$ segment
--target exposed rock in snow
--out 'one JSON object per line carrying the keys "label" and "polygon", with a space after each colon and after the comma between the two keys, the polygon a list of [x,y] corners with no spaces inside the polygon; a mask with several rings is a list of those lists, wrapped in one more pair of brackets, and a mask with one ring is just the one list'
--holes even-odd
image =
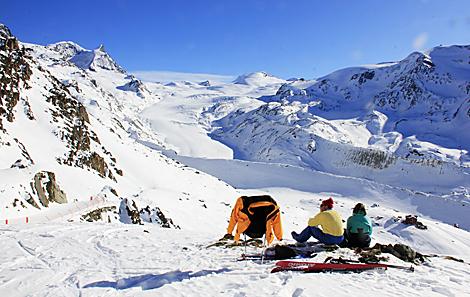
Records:
{"label": "exposed rock in snow", "polygon": [[12,36],[11,32],[8,27],[3,24],[0,24],[0,48],[6,47],[5,46],[6,43]]}
{"label": "exposed rock in snow", "polygon": [[204,81],[203,81],[198,84],[202,86],[208,87],[212,85],[210,81],[208,80]]}
{"label": "exposed rock in snow", "polygon": [[174,228],[178,229],[181,228],[173,223],[172,219],[166,217],[158,206],[151,209],[151,207],[147,205],[147,207],[139,208],[136,202],[131,199],[123,198],[120,205],[119,209],[120,221],[124,223],[138,224],[142,224],[145,222],[157,224],[165,228]]}
{"label": "exposed rock in snow", "polygon": [[29,58],[24,47],[20,46],[16,38],[12,36],[10,31],[6,26],[2,25],[0,27],[0,130],[4,130],[2,122],[3,118],[7,118],[5,119],[12,123],[14,119],[15,108],[20,99],[20,88],[29,88],[28,81],[31,75],[31,69],[28,60]]}
{"label": "exposed rock in snow", "polygon": [[105,207],[101,207],[93,210],[81,216],[81,219],[88,222],[106,222],[110,223],[116,221],[118,218],[117,206],[107,206]]}
{"label": "exposed rock in snow", "polygon": [[150,93],[149,92],[148,90],[142,82],[134,77],[132,77],[131,81],[122,86],[117,87],[117,89],[125,91],[129,91],[134,92],[140,97],[143,98]]}
{"label": "exposed rock in snow", "polygon": [[174,224],[171,218],[167,218],[164,214],[160,209],[159,207],[155,207],[151,209],[148,205],[147,206],[141,209],[140,211],[140,215],[141,219],[145,222],[154,223],[158,224],[164,228],[173,228],[180,229],[180,227]]}
{"label": "exposed rock in snow", "polygon": [[32,183],[33,191],[39,198],[39,200],[44,207],[48,207],[50,202],[55,202],[60,204],[67,203],[67,199],[66,195],[59,187],[56,181],[55,174],[52,172],[37,172],[34,177],[34,182]]}

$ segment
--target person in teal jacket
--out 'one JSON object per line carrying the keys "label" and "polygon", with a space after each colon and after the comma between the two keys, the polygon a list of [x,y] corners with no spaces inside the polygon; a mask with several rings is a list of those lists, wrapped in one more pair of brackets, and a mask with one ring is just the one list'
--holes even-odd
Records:
{"label": "person in teal jacket", "polygon": [[364,204],[360,203],[357,203],[353,210],[353,215],[348,218],[347,222],[347,226],[345,232],[345,238],[346,246],[351,247],[358,247],[360,248],[369,247],[371,241],[372,229],[372,224],[370,218],[366,214],[366,210]]}

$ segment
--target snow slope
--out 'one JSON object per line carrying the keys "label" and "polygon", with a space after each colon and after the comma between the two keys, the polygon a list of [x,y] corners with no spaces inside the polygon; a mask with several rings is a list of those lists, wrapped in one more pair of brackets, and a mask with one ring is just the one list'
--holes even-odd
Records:
{"label": "snow slope", "polygon": [[[343,274],[339,273],[301,274],[293,272],[270,274],[273,263],[241,262],[234,261],[243,251],[243,247],[232,248],[206,247],[223,232],[217,224],[205,224],[196,232],[192,230],[172,230],[149,225],[97,224],[51,222],[47,224],[18,228],[12,227],[2,228],[0,232],[6,252],[1,255],[2,263],[0,291],[8,296],[42,296],[46,295],[63,296],[168,296],[250,296],[254,293],[258,296],[329,296],[333,294],[337,296],[375,296],[379,294],[385,296],[422,296],[464,296],[470,294],[466,281],[469,277],[468,264],[433,257],[431,262],[417,267],[414,273],[397,270],[377,271]],[[391,216],[402,214],[382,206],[370,209],[370,215],[380,226],[376,226],[374,240],[382,242],[399,240],[419,247],[422,252],[433,252],[452,253],[468,261],[468,246],[470,242],[468,232],[446,225],[424,220],[430,229],[425,231],[404,226],[391,220]],[[297,230],[301,228],[320,198],[328,196],[277,188],[261,189],[261,192],[273,195],[283,206],[285,230]],[[335,197],[339,204],[338,208],[343,215],[350,212],[354,199],[350,197]],[[320,253],[313,260],[322,261],[329,255],[338,256],[338,254]],[[351,257],[351,252],[346,249],[339,253],[344,257]],[[397,264],[408,265],[395,258],[391,260]],[[243,191],[247,194],[259,193],[259,191]],[[250,246],[248,252],[260,251]],[[385,217],[381,220],[375,219],[378,215]],[[221,216],[226,214],[213,213],[212,215]]]}

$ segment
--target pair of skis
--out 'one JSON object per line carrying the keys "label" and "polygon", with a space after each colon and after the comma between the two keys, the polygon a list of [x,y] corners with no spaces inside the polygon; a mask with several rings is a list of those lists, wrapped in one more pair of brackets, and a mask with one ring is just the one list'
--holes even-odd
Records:
{"label": "pair of skis", "polygon": [[404,266],[395,265],[379,263],[315,263],[317,262],[300,261],[284,260],[276,262],[276,267],[272,269],[271,273],[279,272],[284,271],[297,271],[310,273],[315,272],[326,272],[330,271],[343,272],[359,272],[367,270],[377,269],[381,269],[385,270],[389,268],[403,269],[409,271],[415,271],[413,266],[408,267]]}

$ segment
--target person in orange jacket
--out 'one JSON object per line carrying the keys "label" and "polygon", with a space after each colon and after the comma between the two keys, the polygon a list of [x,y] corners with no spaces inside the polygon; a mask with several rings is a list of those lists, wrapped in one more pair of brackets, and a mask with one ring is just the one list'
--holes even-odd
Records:
{"label": "person in orange jacket", "polygon": [[[327,244],[340,244],[344,238],[343,234],[344,232],[341,215],[333,209],[334,202],[331,196],[329,199],[323,200],[320,206],[320,212],[308,220],[308,226],[299,234],[294,231],[291,234],[294,240],[301,243],[306,242],[311,237],[316,238],[319,242]],[[321,229],[317,227],[321,225]]]}
{"label": "person in orange jacket", "polygon": [[[240,239],[240,235],[248,231],[250,224],[255,223],[250,220],[250,216],[257,207],[272,206],[272,211],[267,217],[265,223],[265,230],[266,240],[268,244],[271,244],[275,236],[278,240],[282,240],[283,231],[282,233],[281,215],[280,210],[274,200],[270,196],[264,195],[266,196],[243,196],[238,198],[232,210],[229,225],[228,224],[226,235],[221,239],[234,239],[237,243]],[[235,237],[231,236],[235,228]]]}

